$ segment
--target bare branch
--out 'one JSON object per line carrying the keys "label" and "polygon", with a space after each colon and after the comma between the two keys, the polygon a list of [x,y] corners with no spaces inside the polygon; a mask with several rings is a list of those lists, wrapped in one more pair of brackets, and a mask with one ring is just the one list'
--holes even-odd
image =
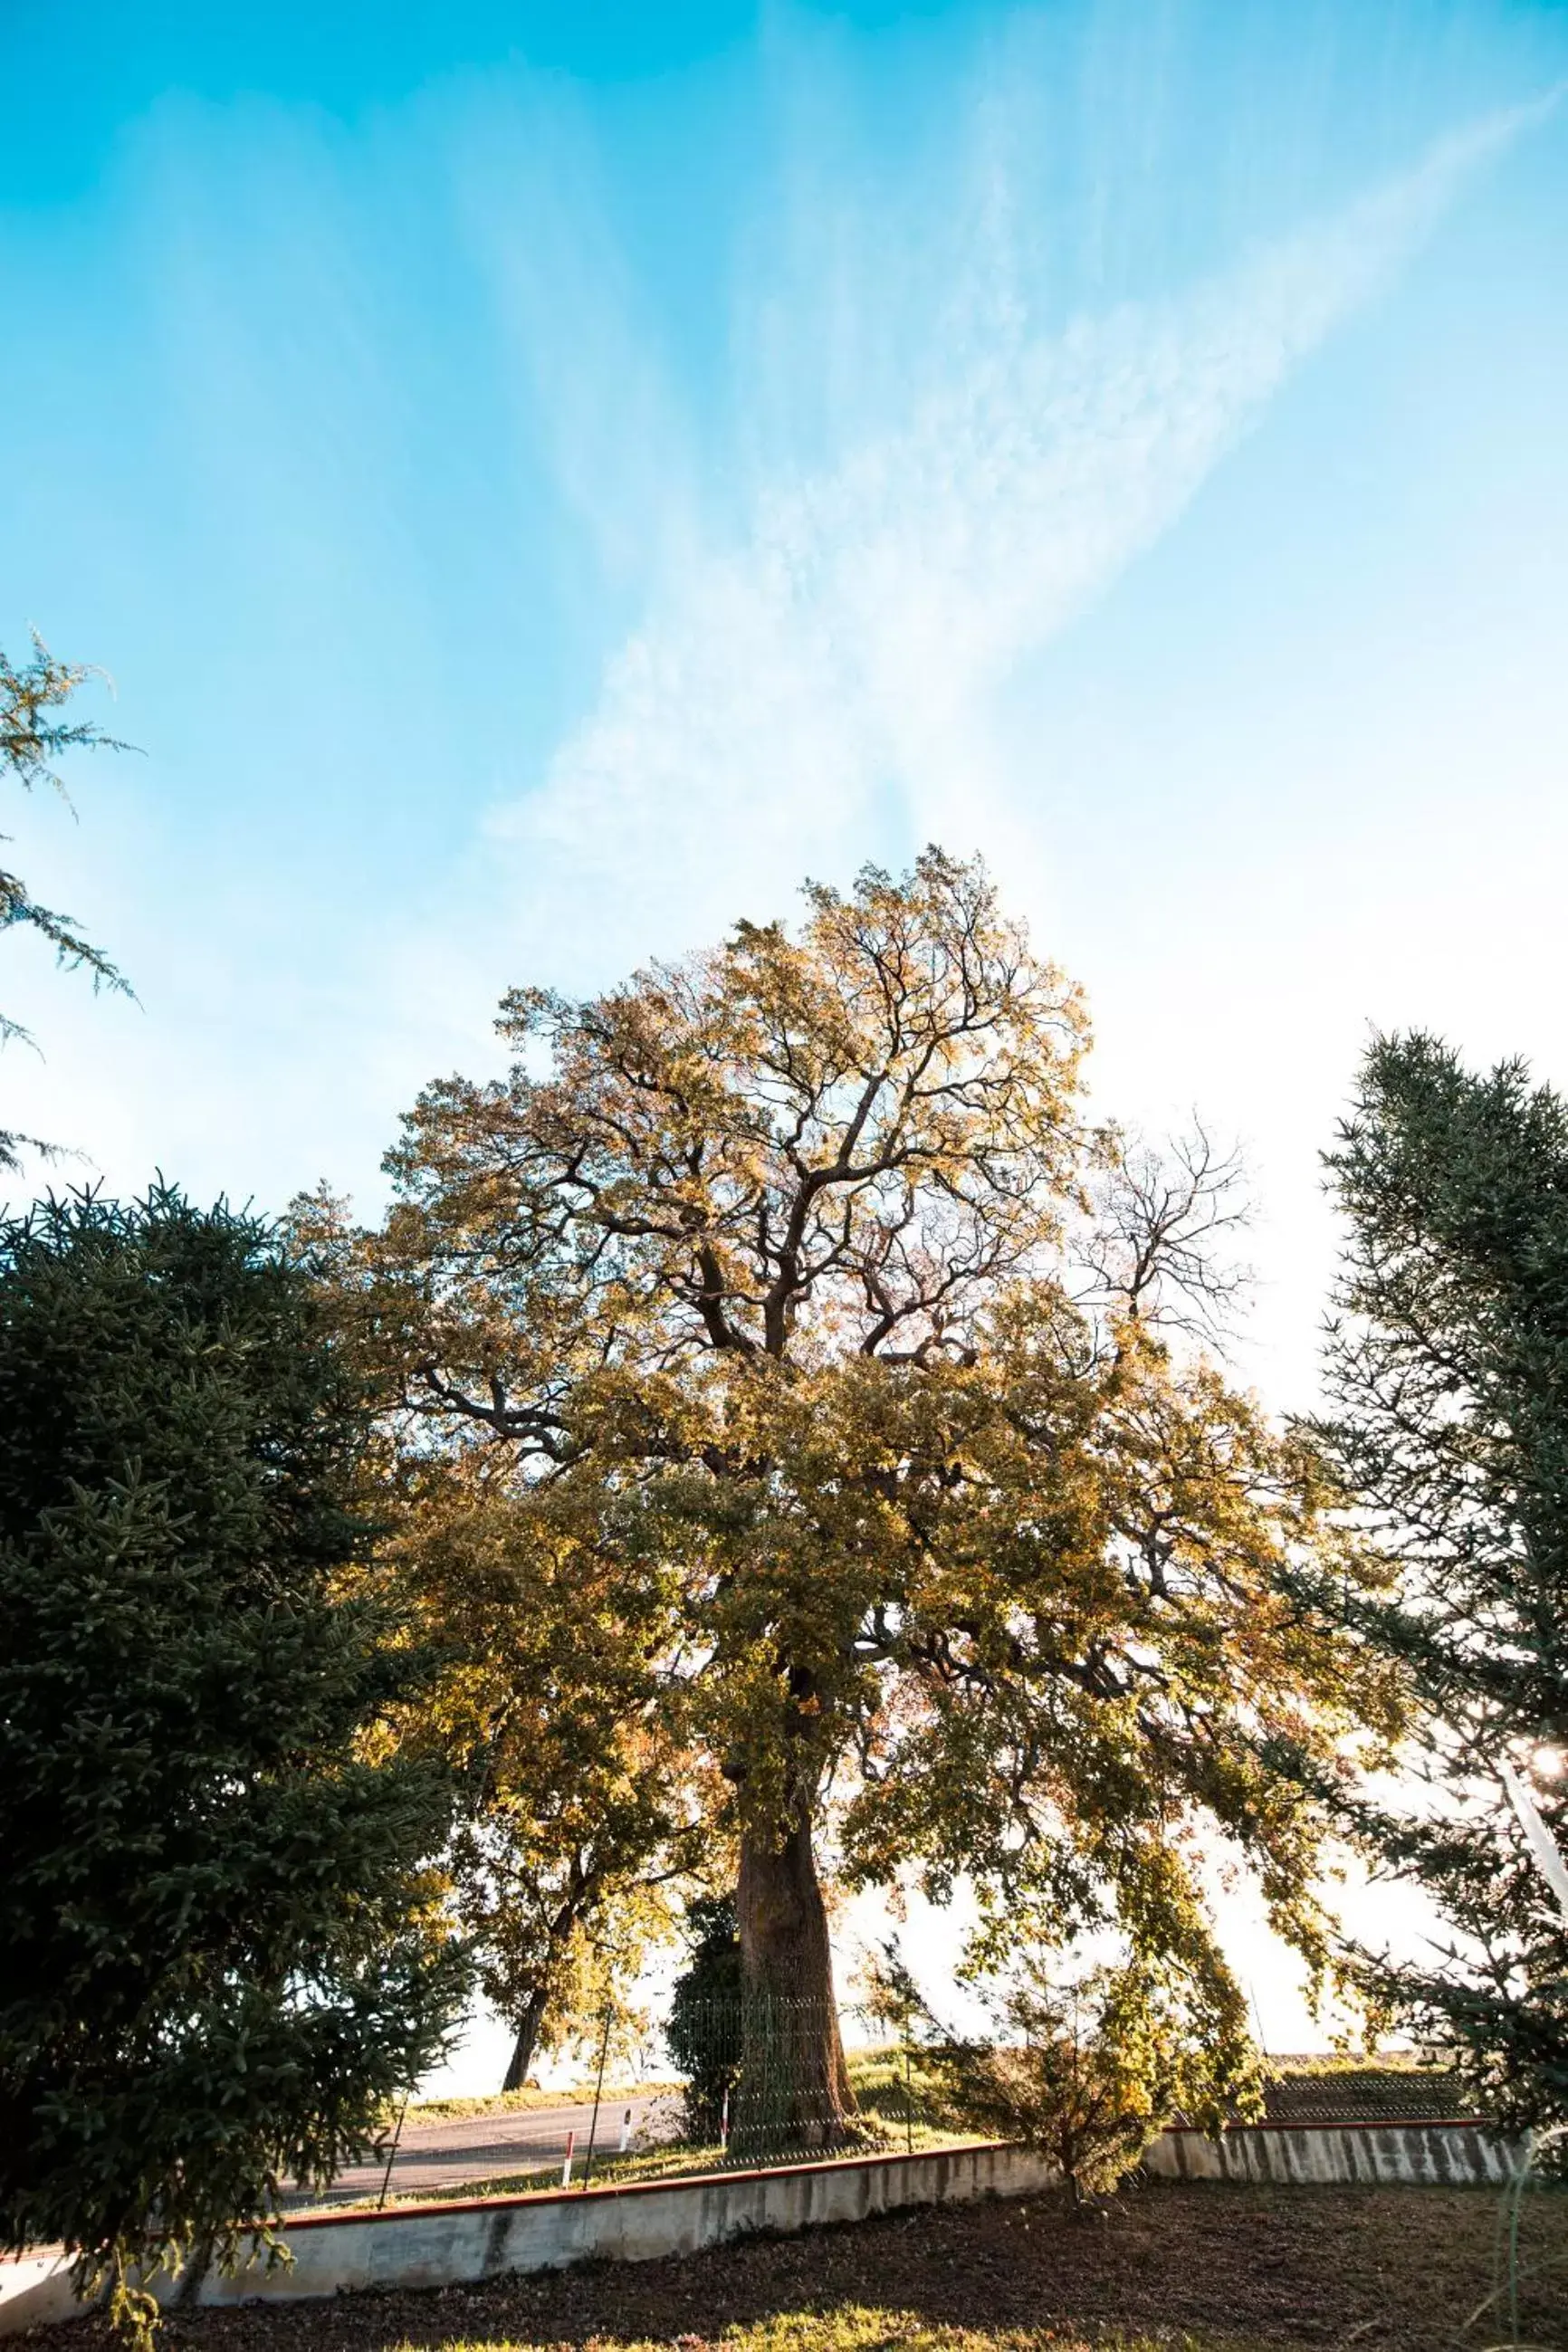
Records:
{"label": "bare branch", "polygon": [[1080,1253],[1089,1279],[1079,1294],[1083,1303],[1223,1350],[1232,1333],[1236,1314],[1253,1279],[1252,1269],[1230,1256],[1232,1243],[1252,1216],[1240,1149],[1221,1150],[1195,1115],[1190,1133],[1172,1139],[1162,1151],[1135,1137],[1113,1131],[1106,1138],[1107,1161],[1091,1192],[1091,1215]]}

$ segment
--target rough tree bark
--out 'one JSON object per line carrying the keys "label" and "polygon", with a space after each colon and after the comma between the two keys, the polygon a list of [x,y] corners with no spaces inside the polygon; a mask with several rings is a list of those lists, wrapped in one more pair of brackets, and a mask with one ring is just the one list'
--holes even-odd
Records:
{"label": "rough tree bark", "polygon": [[777,2146],[830,2148],[849,2140],[856,2103],[847,2072],[834,1992],[827,1920],[816,1864],[809,1817],[805,1817],[780,1841],[753,1833],[742,1836],[736,1904],[742,1972],[742,2059],[732,2142],[741,2150]]}

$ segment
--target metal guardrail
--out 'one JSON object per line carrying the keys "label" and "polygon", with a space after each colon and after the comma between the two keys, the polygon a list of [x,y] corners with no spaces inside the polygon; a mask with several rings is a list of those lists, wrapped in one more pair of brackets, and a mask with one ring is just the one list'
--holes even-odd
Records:
{"label": "metal guardrail", "polygon": [[1475,2116],[1477,2111],[1453,2074],[1440,2068],[1403,2069],[1366,2068],[1285,2074],[1269,2083],[1266,2094],[1266,2117],[1270,2123],[1363,2123],[1457,2120]]}

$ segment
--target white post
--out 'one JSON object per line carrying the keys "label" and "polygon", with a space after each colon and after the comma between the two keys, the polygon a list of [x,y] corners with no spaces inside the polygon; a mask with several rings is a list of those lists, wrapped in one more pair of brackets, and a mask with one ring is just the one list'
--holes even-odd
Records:
{"label": "white post", "polygon": [[619,2142],[619,2152],[623,2155],[628,2151],[632,2136],[633,2110],[629,2105],[624,2112]]}
{"label": "white post", "polygon": [[1568,1921],[1568,1868],[1525,1783],[1505,1758],[1499,1759],[1499,1773],[1538,1867],[1552,1891],[1564,1917]]}
{"label": "white post", "polygon": [[571,2183],[575,2136],[574,2128],[568,2131],[566,2145],[562,2169],[561,2185],[563,2189],[570,2187]]}

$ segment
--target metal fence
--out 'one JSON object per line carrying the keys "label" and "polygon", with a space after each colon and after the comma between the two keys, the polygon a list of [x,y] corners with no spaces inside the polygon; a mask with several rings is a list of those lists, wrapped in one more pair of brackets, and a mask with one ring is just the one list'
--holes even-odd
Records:
{"label": "metal fence", "polygon": [[686,2000],[679,2003],[665,2029],[665,2040],[681,2087],[663,2119],[665,2151],[671,2158],[743,2166],[793,2163],[868,2149],[912,2145],[917,2130],[925,2137],[935,2121],[924,2077],[917,2078],[914,2053],[899,2047],[844,2050],[838,2015],[831,2002],[751,1994],[740,1999]]}
{"label": "metal fence", "polygon": [[[973,2137],[952,2110],[941,2066],[914,2044],[854,2042],[868,2022],[847,2014],[853,2045],[846,2051],[832,2005],[810,2000],[682,1997],[640,2053],[639,2080],[629,2083],[611,2016],[580,2045],[583,2073],[574,2091],[458,2105],[468,2111],[433,2117],[410,2109],[381,2159],[340,2176],[327,2202],[385,2202],[461,2194],[570,2189],[734,2168],[784,2166],[859,2153],[914,2151]],[[1457,2118],[1468,2109],[1452,2076],[1436,2068],[1291,2068],[1288,2061],[1268,2089],[1267,2115],[1273,2123],[1373,2123]]]}
{"label": "metal fence", "polygon": [[296,2194],[289,2202],[384,2203],[451,2195],[568,2189],[725,2169],[780,2167],[846,2155],[915,2149],[964,2136],[943,2125],[920,2053],[893,2045],[844,2049],[833,2005],[806,1999],[685,2000],[642,2053],[641,2080],[630,2084],[616,2056],[614,2020],[579,2047],[584,2074],[570,2092],[454,2105],[458,2111],[426,2115],[415,2106],[399,2117],[382,2158],[342,2173],[324,2200]]}
{"label": "metal fence", "polygon": [[1473,2116],[1475,2107],[1453,2074],[1438,2067],[1291,2068],[1288,2060],[1266,2089],[1266,2119],[1279,2124],[1449,2121]]}

